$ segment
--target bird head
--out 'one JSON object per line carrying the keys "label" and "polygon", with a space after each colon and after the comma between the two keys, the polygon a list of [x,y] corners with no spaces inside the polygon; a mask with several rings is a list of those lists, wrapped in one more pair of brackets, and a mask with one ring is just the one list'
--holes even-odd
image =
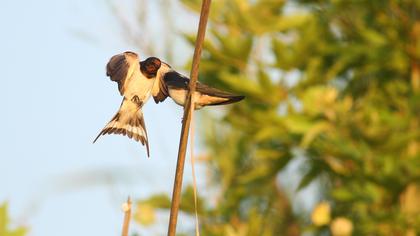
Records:
{"label": "bird head", "polygon": [[147,77],[155,77],[161,65],[161,60],[155,57],[150,57],[145,60],[141,62],[140,61],[141,70],[143,73],[147,75]]}

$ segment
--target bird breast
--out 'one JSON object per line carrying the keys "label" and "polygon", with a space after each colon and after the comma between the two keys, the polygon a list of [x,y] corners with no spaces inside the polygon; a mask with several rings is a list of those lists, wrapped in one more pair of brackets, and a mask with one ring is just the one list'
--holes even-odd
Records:
{"label": "bird breast", "polygon": [[134,77],[136,78],[131,78],[128,84],[127,85],[126,95],[130,100],[133,96],[137,95],[143,103],[147,103],[145,102],[150,98],[153,85],[154,79],[150,79],[138,77]]}

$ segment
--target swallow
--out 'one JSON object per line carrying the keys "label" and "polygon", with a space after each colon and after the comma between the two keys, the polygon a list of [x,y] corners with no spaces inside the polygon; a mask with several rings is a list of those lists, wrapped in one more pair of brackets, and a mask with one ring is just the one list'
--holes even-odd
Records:
{"label": "swallow", "polygon": [[128,51],[123,53],[115,55],[110,59],[106,66],[106,75],[113,81],[117,82],[119,91],[123,98],[122,102],[118,111],[111,120],[101,131],[93,142],[94,144],[101,135],[110,134],[117,134],[126,135],[130,138],[135,140],[146,146],[147,156],[150,157],[148,138],[142,110],[142,106],[145,104],[152,94],[153,85],[157,78],[156,74],[160,67],[160,60],[152,57],[140,62],[137,54],[133,52]]}
{"label": "swallow", "polygon": [[[184,106],[189,88],[190,79],[183,75],[172,69],[171,66],[155,57],[151,57],[144,61],[142,66],[146,68],[152,68],[154,69],[159,68],[156,72],[156,80],[153,86],[152,91],[153,98],[156,104],[164,101],[169,95],[177,105]],[[201,83],[197,81],[196,90],[194,94],[194,102],[195,100],[194,109],[197,110],[206,106],[221,105],[234,103],[243,100],[244,96],[237,95],[217,89]]]}

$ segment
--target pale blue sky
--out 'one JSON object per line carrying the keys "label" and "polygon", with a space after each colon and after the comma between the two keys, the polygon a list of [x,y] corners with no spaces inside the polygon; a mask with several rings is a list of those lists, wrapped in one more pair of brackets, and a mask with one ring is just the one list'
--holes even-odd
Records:
{"label": "pale blue sky", "polygon": [[[121,204],[129,194],[134,198],[144,197],[153,192],[171,192],[181,123],[182,109],[170,101],[158,106],[151,101],[145,106],[144,113],[149,135],[151,158],[147,159],[144,147],[122,136],[103,136],[94,146],[91,141],[117,110],[121,99],[114,84],[105,75],[105,65],[111,55],[127,50],[137,50],[122,37],[120,28],[106,1],[60,0],[21,1],[7,0],[0,3],[0,62],[1,74],[0,99],[2,131],[0,135],[0,202],[8,201],[12,217],[17,224],[27,225],[30,229],[30,235],[39,236],[58,235],[62,236],[87,235],[119,235],[122,221]],[[193,50],[177,39],[175,52],[182,52],[175,63],[180,67],[191,55]],[[198,18],[188,16],[184,19],[177,17],[175,24],[195,30]],[[151,17],[158,17],[156,1],[148,1]],[[132,1],[121,1],[122,9],[132,9]],[[160,25],[153,30],[155,35],[165,33]],[[163,227],[153,231],[157,236],[167,229]],[[191,173],[187,165],[186,181],[190,180]],[[175,4],[174,11],[181,11],[179,4]],[[155,50],[159,56],[163,57],[163,51]]]}
{"label": "pale blue sky", "polygon": [[[144,107],[145,119],[149,136],[151,158],[147,160],[145,148],[137,143],[121,136],[103,136],[93,146],[92,141],[117,110],[121,101],[116,85],[105,76],[105,65],[111,56],[126,50],[133,50],[143,55],[127,38],[106,0],[91,1],[79,0],[48,0],[28,1],[2,0],[0,6],[0,64],[1,74],[0,99],[2,131],[0,135],[0,202],[8,201],[14,223],[30,227],[30,236],[120,235],[123,215],[120,207],[129,194],[134,199],[145,197],[152,193],[162,192],[171,193],[181,124],[182,109],[169,100],[157,106],[151,101]],[[165,21],[160,19],[159,5],[163,0],[137,0],[144,3],[150,20],[147,29],[134,28],[139,41],[150,43],[143,51],[153,51],[155,56],[168,60],[160,46],[168,35],[177,35],[181,32],[195,32],[199,17],[188,12],[175,0],[170,0],[173,30],[165,29]],[[169,41],[174,57],[170,63],[176,68],[181,68],[192,55],[193,51],[179,36]],[[292,195],[298,181],[296,173],[300,165],[298,160],[295,165],[290,165],[279,179]],[[135,23],[136,13],[143,5],[134,4],[135,0],[116,1],[127,22]],[[146,230],[132,224],[134,231],[155,235],[165,235],[168,214],[160,214],[159,225]],[[199,169],[197,175],[201,193],[209,189],[204,184],[204,172]],[[315,199],[295,200],[295,206],[307,208],[314,203]],[[180,220],[179,229],[192,229],[192,219]],[[186,165],[184,181],[191,182],[190,166]],[[300,195],[304,196],[314,192],[313,186],[302,191]]]}

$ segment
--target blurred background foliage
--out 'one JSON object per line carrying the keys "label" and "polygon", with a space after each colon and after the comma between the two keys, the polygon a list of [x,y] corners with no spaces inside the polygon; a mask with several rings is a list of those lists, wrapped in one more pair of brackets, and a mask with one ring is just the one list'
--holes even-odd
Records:
{"label": "blurred background foliage", "polygon": [[26,235],[27,229],[23,227],[12,227],[13,224],[10,221],[8,213],[8,203],[4,203],[0,205],[0,235],[3,236],[22,236]]}
{"label": "blurred background foliage", "polygon": [[[204,140],[206,153],[203,161],[210,179],[205,188],[216,189],[216,197],[200,196],[199,209],[202,235],[262,235],[266,236],[311,234],[318,235],[419,235],[420,229],[420,2],[415,0],[354,1],[314,0],[289,1],[273,0],[213,0],[200,71],[200,81],[222,89],[245,95],[247,99],[237,104],[226,107],[223,114],[207,112],[202,116],[203,128],[200,134]],[[151,212],[135,219],[146,225],[152,223],[154,208],[166,209],[170,206],[169,196],[158,195],[138,202],[139,214]],[[278,175],[297,158],[305,159],[296,174],[301,180],[291,194],[286,194]],[[305,196],[320,202],[312,209],[294,209],[294,195],[315,181],[320,196]],[[191,187],[187,187],[182,201],[184,213],[193,215],[193,199]],[[201,0],[182,0],[183,5],[199,14]],[[193,47],[194,35],[185,35]]]}

